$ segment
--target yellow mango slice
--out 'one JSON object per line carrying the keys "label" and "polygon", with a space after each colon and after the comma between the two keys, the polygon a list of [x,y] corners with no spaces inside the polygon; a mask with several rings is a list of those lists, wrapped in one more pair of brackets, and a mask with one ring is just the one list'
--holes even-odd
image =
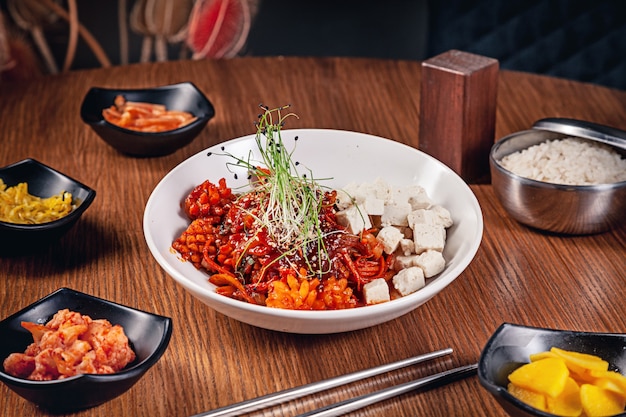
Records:
{"label": "yellow mango slice", "polygon": [[548,411],[546,399],[546,396],[537,392],[520,387],[512,383],[509,383],[507,388],[508,392],[521,401],[533,407],[542,411]]}
{"label": "yellow mango slice", "polygon": [[584,374],[586,369],[600,371],[604,371],[608,370],[609,363],[597,356],[578,352],[569,351],[553,347],[549,350],[562,358],[566,363],[568,368],[579,374]]}
{"label": "yellow mango slice", "polygon": [[580,388],[580,396],[582,407],[587,417],[603,417],[615,415],[623,412],[626,405],[626,400],[622,397],[608,390],[589,384],[583,384]]}
{"label": "yellow mango slice", "polygon": [[569,372],[563,359],[559,358],[547,358],[526,364],[518,368],[509,375],[509,381],[519,387],[534,391],[554,398],[561,394],[569,376]]}
{"label": "yellow mango slice", "polygon": [[582,406],[580,396],[580,389],[578,384],[572,377],[568,378],[563,391],[560,395],[555,398],[547,397],[546,400],[548,410],[546,411],[559,416],[576,417],[581,415],[582,411]]}

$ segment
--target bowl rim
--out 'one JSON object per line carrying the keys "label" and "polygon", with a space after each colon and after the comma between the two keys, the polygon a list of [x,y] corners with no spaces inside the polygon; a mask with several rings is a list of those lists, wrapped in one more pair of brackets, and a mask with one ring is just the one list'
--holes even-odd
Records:
{"label": "bowl rim", "polygon": [[[83,122],[91,126],[97,126],[104,127],[126,134],[136,136],[153,137],[157,138],[162,137],[168,137],[175,134],[181,134],[207,123],[215,114],[214,106],[201,90],[191,81],[180,82],[180,83],[161,85],[153,87],[137,88],[121,88],[99,87],[91,87],[86,94],[82,104],[80,113]],[[103,93],[117,93],[121,94],[128,93],[145,93],[181,89],[190,89],[196,93],[201,100],[206,106],[207,110],[204,114],[197,116],[193,122],[175,129],[159,132],[145,132],[124,128],[108,122],[104,118],[101,113],[97,113],[93,119],[87,117],[87,113],[85,107],[90,97]]]}
{"label": "bowl rim", "polygon": [[0,220],[0,227],[8,229],[28,231],[45,230],[56,228],[73,221],[79,217],[84,213],[94,200],[96,196],[96,191],[83,183],[33,158],[27,158],[0,168],[0,177],[3,172],[25,165],[31,165],[38,166],[76,184],[80,188],[84,190],[87,194],[85,198],[81,201],[79,205],[66,215],[58,219],[43,223],[33,224],[26,224],[7,222]]}
{"label": "bowl rim", "polygon": [[134,377],[143,374],[157,362],[166,350],[172,335],[172,319],[169,317],[128,306],[66,287],[62,287],[39,299],[0,321],[3,322],[13,320],[17,317],[35,308],[41,304],[54,298],[62,296],[69,296],[90,299],[117,309],[128,310],[146,315],[163,323],[163,333],[159,342],[154,351],[147,357],[141,361],[112,374],[79,374],[68,378],[46,381],[37,381],[16,377],[9,374],[4,371],[4,367],[0,365],[0,380],[22,387],[40,387],[52,385],[70,384],[78,380],[105,381],[112,382],[126,380]]}
{"label": "bowl rim", "polygon": [[[537,180],[521,176],[503,167],[500,163],[500,161],[495,158],[495,154],[502,145],[519,137],[531,133],[535,134],[543,132],[556,134],[564,138],[574,137],[572,136],[559,133],[544,131],[537,129],[530,129],[508,134],[493,144],[489,153],[489,159],[490,165],[501,173],[518,181],[523,185],[533,186],[539,188],[544,188],[555,189],[565,191],[607,191],[618,188],[626,187],[626,180],[612,183],[577,185],[553,183],[550,182]],[[545,142],[549,140],[557,140],[558,138],[546,138],[537,142],[537,144]],[[594,142],[589,139],[575,137],[588,142]],[[511,153],[517,152],[513,150]]]}

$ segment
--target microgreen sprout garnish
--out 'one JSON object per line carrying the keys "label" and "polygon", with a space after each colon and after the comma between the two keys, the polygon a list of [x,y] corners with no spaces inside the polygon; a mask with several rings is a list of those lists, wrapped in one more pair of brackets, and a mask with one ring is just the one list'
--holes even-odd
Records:
{"label": "microgreen sprout garnish", "polygon": [[[278,249],[284,254],[281,258],[286,258],[290,254],[299,253],[308,266],[311,274],[321,276],[329,266],[324,241],[324,234],[320,220],[320,214],[323,207],[323,191],[310,169],[306,169],[307,173],[301,175],[296,168],[303,165],[292,159],[295,148],[289,152],[282,139],[281,130],[289,117],[299,118],[294,112],[284,112],[289,109],[290,105],[272,108],[260,104],[262,111],[255,124],[257,130],[255,140],[260,156],[258,161],[253,161],[249,156],[247,160],[229,155],[237,161],[231,165],[248,168],[252,188],[251,192],[256,194],[262,202],[261,210],[255,214],[256,221],[266,232]],[[307,247],[314,246],[315,257],[309,255]]]}
{"label": "microgreen sprout garnish", "polygon": [[[253,173],[258,179],[255,186],[267,199],[267,204],[259,216],[259,220],[279,249],[286,253],[300,250],[311,271],[321,273],[319,266],[323,264],[321,255],[325,253],[323,237],[324,235],[319,218],[322,207],[322,193],[310,170],[308,175],[300,175],[297,170],[298,162],[292,159],[293,150],[289,152],[282,141],[281,131],[288,117],[299,117],[294,113],[281,114],[289,105],[273,109],[260,105],[264,112],[258,119],[257,125],[256,143],[260,151],[264,168],[255,168]],[[318,258],[316,263],[319,267],[314,267],[312,260],[308,259],[306,245],[315,243]]]}

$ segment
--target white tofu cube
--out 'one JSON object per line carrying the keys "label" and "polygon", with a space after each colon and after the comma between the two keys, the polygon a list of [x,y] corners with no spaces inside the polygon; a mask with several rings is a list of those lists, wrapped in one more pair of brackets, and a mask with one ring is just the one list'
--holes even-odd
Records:
{"label": "white tofu cube", "polygon": [[400,203],[394,202],[385,206],[384,212],[381,217],[381,224],[384,226],[408,226],[407,216],[411,213],[412,209],[408,202]]}
{"label": "white tofu cube", "polygon": [[385,253],[390,254],[396,251],[401,241],[404,237],[403,233],[397,228],[393,226],[386,226],[381,229],[376,237],[383,243],[383,249]]}
{"label": "white tofu cube", "polygon": [[358,206],[351,206],[343,210],[336,213],[338,223],[347,228],[350,233],[357,234],[361,233],[365,229],[370,229],[372,225],[368,215],[359,209]]}
{"label": "white tofu cube", "polygon": [[403,269],[409,268],[413,266],[416,266],[415,262],[417,261],[418,255],[414,254],[409,255],[400,255],[394,257],[394,263],[393,268],[395,271],[399,271]]}
{"label": "white tofu cube", "polygon": [[399,247],[401,253],[405,256],[408,256],[414,253],[415,249],[414,241],[411,239],[405,238],[400,241],[400,243]]}
{"label": "white tofu cube", "polygon": [[392,279],[393,286],[403,297],[416,291],[425,286],[425,278],[423,270],[420,267],[414,266],[402,270],[395,275]]}
{"label": "white tofu cube", "polygon": [[390,296],[389,289],[387,282],[382,278],[378,278],[371,281],[363,286],[363,295],[367,305],[376,304],[386,302],[390,300]]}
{"label": "white tofu cube", "polygon": [[445,228],[451,227],[453,223],[449,211],[441,206],[433,206],[429,209],[420,209],[412,211],[408,216],[409,227],[413,227],[413,225],[423,223],[443,226]]}
{"label": "white tofu cube", "polygon": [[375,194],[376,198],[381,199],[386,202],[390,202],[392,197],[391,195],[392,189],[390,185],[385,181],[379,178],[374,181]]}
{"label": "white tofu cube", "polygon": [[418,209],[412,211],[407,217],[408,222],[410,227],[413,228],[417,224],[433,224],[433,225],[437,224],[437,217],[431,210],[425,209]]}
{"label": "white tofu cube", "polygon": [[431,212],[433,212],[439,224],[442,224],[445,228],[449,228],[453,225],[453,221],[450,213],[447,209],[440,205],[436,205],[431,207]]}
{"label": "white tofu cube", "polygon": [[410,203],[410,199],[414,197],[425,193],[424,188],[416,184],[412,184],[407,186],[397,187],[393,189],[393,195],[392,197],[394,202],[399,203]]}
{"label": "white tofu cube", "polygon": [[433,276],[438,274],[444,270],[445,266],[445,260],[441,252],[433,250],[428,250],[420,254],[414,262],[416,266],[420,267],[423,271],[426,278],[429,278]]}
{"label": "white tofu cube", "polygon": [[385,200],[376,197],[368,196],[361,205],[367,214],[372,215],[380,216],[384,213],[385,205]]}
{"label": "white tofu cube", "polygon": [[381,181],[378,181],[373,183],[363,183],[354,188],[351,193],[353,198],[359,203],[362,203],[368,199],[380,199],[384,201],[388,200],[389,190],[389,186],[385,183]]}
{"label": "white tofu cube", "polygon": [[415,247],[415,253],[420,254],[427,250],[443,251],[445,243],[445,230],[443,226],[429,224],[419,223],[414,225],[413,230],[414,235],[413,239]]}
{"label": "white tofu cube", "polygon": [[433,205],[432,201],[424,189],[422,188],[420,192],[409,197],[408,201],[411,205],[414,210],[421,209],[428,209]]}
{"label": "white tofu cube", "polygon": [[335,204],[339,210],[344,210],[348,208],[353,205],[355,201],[353,199],[352,195],[349,191],[345,189],[338,189],[337,192],[336,200]]}

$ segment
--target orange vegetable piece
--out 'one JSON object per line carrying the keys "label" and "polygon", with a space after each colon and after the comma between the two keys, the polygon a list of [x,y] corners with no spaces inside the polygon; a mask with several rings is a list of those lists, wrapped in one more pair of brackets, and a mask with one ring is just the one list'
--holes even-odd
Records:
{"label": "orange vegetable piece", "polygon": [[569,375],[569,371],[566,366],[565,361],[559,358],[547,358],[532,362],[518,368],[509,375],[509,381],[519,387],[534,391],[548,396],[554,398],[561,394],[567,382]]}
{"label": "orange vegetable piece", "polygon": [[623,412],[626,405],[626,400],[622,397],[610,391],[591,384],[583,384],[580,389],[580,395],[582,407],[587,417],[602,417],[615,415]]}
{"label": "orange vegetable piece", "polygon": [[582,406],[580,396],[580,389],[578,384],[572,377],[568,378],[563,391],[560,395],[555,398],[547,397],[546,399],[548,412],[561,416],[580,416],[582,412]]}
{"label": "orange vegetable piece", "polygon": [[509,383],[508,388],[508,392],[515,397],[521,401],[539,410],[544,411],[548,411],[546,399],[546,396],[544,395],[528,389],[520,387],[512,383]]}

